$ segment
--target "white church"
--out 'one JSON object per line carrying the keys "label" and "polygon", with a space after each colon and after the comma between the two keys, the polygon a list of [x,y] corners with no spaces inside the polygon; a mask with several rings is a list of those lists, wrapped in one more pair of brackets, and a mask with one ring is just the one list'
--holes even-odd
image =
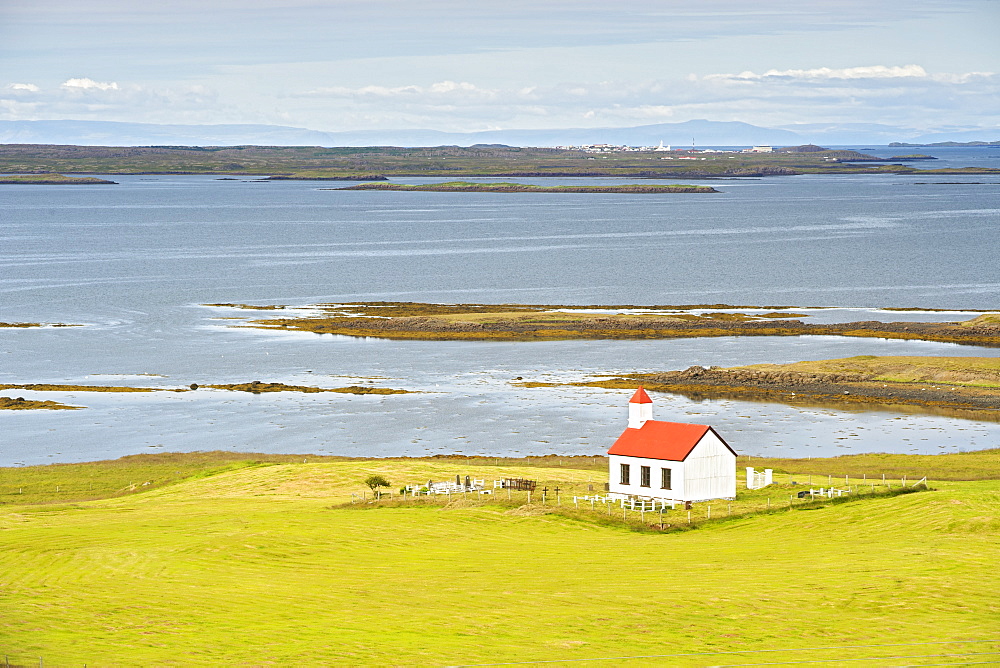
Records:
{"label": "white church", "polygon": [[628,426],[609,450],[609,494],[615,498],[630,497],[688,502],[736,498],[736,453],[710,426],[652,420],[652,401],[641,385],[629,402]]}

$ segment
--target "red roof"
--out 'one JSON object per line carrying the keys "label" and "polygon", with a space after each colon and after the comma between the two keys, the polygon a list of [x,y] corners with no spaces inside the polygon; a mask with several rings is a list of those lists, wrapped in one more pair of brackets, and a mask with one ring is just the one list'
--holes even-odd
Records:
{"label": "red roof", "polygon": [[651,403],[653,402],[645,391],[640,385],[628,403],[636,403],[640,404]]}
{"label": "red roof", "polygon": [[704,425],[647,420],[640,428],[627,428],[608,451],[608,455],[619,455],[675,461],[683,461],[711,427]]}

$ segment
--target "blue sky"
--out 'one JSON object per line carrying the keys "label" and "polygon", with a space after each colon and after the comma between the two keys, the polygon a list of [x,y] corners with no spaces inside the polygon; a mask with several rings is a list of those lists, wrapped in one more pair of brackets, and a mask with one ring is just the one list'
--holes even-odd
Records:
{"label": "blue sky", "polygon": [[82,119],[164,123],[268,123],[327,130],[422,128],[455,131],[493,129],[624,126],[703,119],[764,125],[874,123],[929,131],[1000,127],[1000,3],[996,0],[709,0],[689,1],[507,0],[501,3],[406,0],[174,0],[156,4],[127,0],[0,0],[0,120]]}

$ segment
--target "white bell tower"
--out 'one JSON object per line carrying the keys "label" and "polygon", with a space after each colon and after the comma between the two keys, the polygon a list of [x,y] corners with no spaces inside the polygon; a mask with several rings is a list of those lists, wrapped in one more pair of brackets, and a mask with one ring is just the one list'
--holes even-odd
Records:
{"label": "white bell tower", "polygon": [[640,386],[630,400],[629,407],[628,428],[640,429],[645,422],[652,419],[652,402],[645,390]]}

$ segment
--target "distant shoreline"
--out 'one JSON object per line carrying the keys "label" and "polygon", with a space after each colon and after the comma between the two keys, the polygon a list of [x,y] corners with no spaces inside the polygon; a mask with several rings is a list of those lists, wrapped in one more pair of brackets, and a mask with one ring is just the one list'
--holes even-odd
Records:
{"label": "distant shoreline", "polygon": [[888,144],[888,148],[905,147],[996,147],[1000,146],[1000,141],[975,141],[965,142],[943,141],[945,142],[922,143],[892,142]]}
{"label": "distant shoreline", "polygon": [[731,150],[587,150],[580,148],[526,148],[505,146],[363,147],[246,146],[178,147],[172,146],[118,147],[0,144],[0,174],[31,174],[41,176],[62,174],[103,175],[199,174],[259,177],[262,182],[299,181],[374,181],[395,178],[427,177],[451,180],[470,178],[509,179],[542,177],[569,178],[670,179],[753,178],[810,174],[1000,174],[1000,169],[976,167],[923,170],[851,149],[830,149],[809,144],[753,153]]}

